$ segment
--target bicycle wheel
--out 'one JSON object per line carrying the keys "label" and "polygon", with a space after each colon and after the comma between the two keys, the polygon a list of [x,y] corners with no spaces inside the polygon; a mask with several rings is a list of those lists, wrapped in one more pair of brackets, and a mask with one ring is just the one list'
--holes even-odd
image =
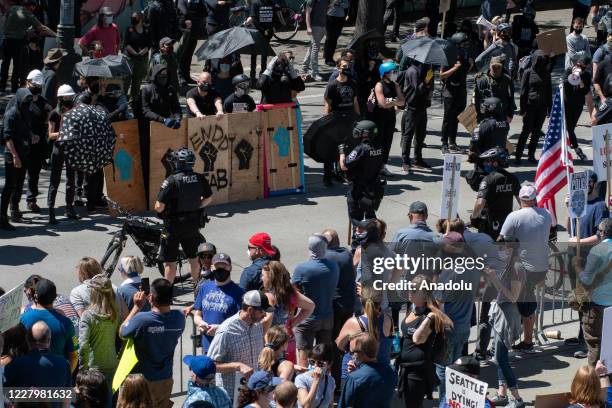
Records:
{"label": "bicycle wheel", "polygon": [[118,262],[123,249],[122,243],[114,239],[108,246],[105,253],[101,259],[100,263],[103,270],[110,279]]}
{"label": "bicycle wheel", "polygon": [[302,21],[302,14],[290,7],[282,6],[279,11],[276,12],[275,19],[273,36],[280,41],[288,41],[296,35]]}
{"label": "bicycle wheel", "polygon": [[557,252],[555,247],[551,247],[553,250],[549,256],[548,261],[549,266],[546,274],[546,278],[544,284],[546,293],[551,294],[557,291],[562,287],[564,278],[566,274],[565,263],[562,253]]}

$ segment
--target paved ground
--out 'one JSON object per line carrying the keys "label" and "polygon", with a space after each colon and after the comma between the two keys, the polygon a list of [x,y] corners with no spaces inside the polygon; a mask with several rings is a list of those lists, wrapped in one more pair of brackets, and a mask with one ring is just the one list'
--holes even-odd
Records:
{"label": "paved ground", "polygon": [[[248,264],[246,253],[247,239],[253,232],[266,231],[270,233],[274,244],[279,245],[284,262],[290,270],[307,257],[306,242],[309,234],[330,227],[338,230],[342,241],[346,243],[347,223],[345,197],[346,186],[336,185],[329,190],[322,185],[322,166],[306,157],[305,161],[306,187],[305,194],[213,207],[210,212],[212,220],[204,232],[208,240],[232,256],[235,265],[232,275],[237,280],[243,267]],[[120,221],[102,213],[87,217],[78,222],[62,220],[58,226],[48,227],[44,210],[42,215],[25,214],[34,222],[13,233],[0,232],[0,285],[5,288],[11,288],[20,283],[31,273],[38,273],[55,281],[60,293],[66,294],[78,283],[74,267],[81,256],[101,257],[112,232],[117,231]],[[442,160],[438,147],[443,113],[438,91],[429,114],[426,143],[431,147],[424,150],[425,159],[435,167],[431,170],[405,175],[401,173],[399,134],[396,133],[391,153],[390,168],[397,175],[388,182],[385,197],[378,213],[389,225],[389,232],[393,233],[408,223],[406,215],[410,203],[418,199],[428,203],[431,224],[439,217],[439,202],[441,194]],[[514,363],[519,379],[519,387],[527,401],[532,401],[536,394],[566,391],[577,367],[585,362],[571,358],[574,350],[552,344],[529,356],[518,356]],[[299,97],[306,126],[322,115],[322,99],[325,83],[310,83]],[[179,355],[191,353],[189,328],[181,341],[183,350],[177,350],[175,361],[175,390],[177,404],[184,399],[182,392],[188,373],[179,362]],[[539,12],[537,20],[544,26],[569,26],[570,10]],[[459,212],[467,220],[476,195],[463,182]],[[289,45],[272,44],[276,50],[293,49],[299,62],[303,56],[306,37],[304,33],[300,33]],[[592,157],[590,130],[582,125],[576,130],[587,156]],[[536,166],[524,166],[512,169],[521,181],[533,180]],[[565,338],[577,333],[577,323],[559,326]],[[45,203],[49,172],[43,172],[41,183],[41,203]],[[494,388],[496,376],[494,368],[487,368],[483,376]],[[519,117],[512,122],[511,134],[519,133],[522,125]],[[140,254],[133,243],[129,243],[124,254]],[[347,44],[351,37],[350,29],[340,38],[340,45]],[[465,132],[457,141],[466,148],[469,140]],[[566,218],[561,200],[558,206],[561,220]],[[145,273],[153,278],[160,276],[152,269]],[[187,296],[182,296],[181,304],[192,300]],[[57,201],[59,206],[63,200],[63,189]],[[329,74],[329,68],[322,67],[322,74]],[[200,70],[194,60],[193,73]],[[585,168],[592,166],[589,162],[579,164]],[[587,118],[584,114],[580,123],[586,123]],[[249,62],[245,57],[244,66],[249,67]],[[0,176],[0,186],[5,181]],[[2,164],[0,174],[5,170]]]}

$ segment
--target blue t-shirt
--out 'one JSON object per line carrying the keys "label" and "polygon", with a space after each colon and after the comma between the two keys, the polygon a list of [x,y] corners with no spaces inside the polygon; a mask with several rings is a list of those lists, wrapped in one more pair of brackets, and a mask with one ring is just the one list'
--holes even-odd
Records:
{"label": "blue t-shirt", "polygon": [[71,387],[71,380],[70,367],[68,362],[63,356],[53,353],[48,350],[32,350],[22,356],[16,358],[4,368],[4,375],[6,380],[4,384],[5,387]]}
{"label": "blue t-shirt", "polygon": [[262,287],[262,283],[261,274],[263,264],[270,261],[272,259],[268,257],[262,257],[254,260],[252,264],[247,267],[243,270],[241,275],[239,284],[242,289],[246,292],[252,290],[258,290]]}
{"label": "blue t-shirt", "polygon": [[[129,312],[133,308],[134,304],[133,298],[135,293],[137,293],[140,289],[140,279],[136,282],[131,282],[123,284],[117,288],[117,295],[121,297],[124,301],[127,306]],[[141,311],[145,312],[150,310],[150,305],[148,300],[143,307]]]}
{"label": "blue t-shirt", "polygon": [[[598,226],[604,219],[609,218],[609,211],[603,199],[599,197],[592,200],[587,201],[586,212],[585,216],[580,218],[580,238],[586,238],[596,234]],[[575,225],[575,218],[572,222],[575,230],[576,224]]]}
{"label": "blue t-shirt", "polygon": [[52,337],[50,349],[51,353],[58,354],[67,358],[70,353],[78,349],[78,338],[72,321],[60,313],[53,309],[49,310],[30,309],[21,316],[20,321],[29,331],[37,321],[44,321],[50,329]]}
{"label": "blue t-shirt", "polygon": [[354,307],[356,295],[355,271],[351,254],[346,248],[338,247],[336,248],[330,248],[326,251],[325,258],[336,263],[339,269],[339,276],[335,294],[333,300],[333,305],[335,310],[344,310],[348,309],[352,310]]}
{"label": "blue t-shirt", "polygon": [[[235,283],[231,281],[227,284],[222,286],[218,286],[215,281],[209,281],[204,282],[199,291],[194,305],[194,309],[202,312],[202,319],[209,324],[220,324],[229,317],[237,313],[241,307],[242,298],[244,291]],[[203,334],[202,341],[203,352],[206,353],[213,337]]]}
{"label": "blue t-shirt", "polygon": [[133,338],[136,354],[139,360],[133,372],[142,374],[148,381],[157,381],[172,378],[173,362],[174,351],[178,341],[185,327],[185,319],[181,312],[176,309],[164,314],[156,312],[139,312],[122,327],[121,336],[125,338]]}
{"label": "blue t-shirt", "polygon": [[612,386],[609,386],[607,390],[607,403],[606,407],[608,408],[612,408]]}
{"label": "blue t-shirt", "polygon": [[327,259],[312,259],[297,265],[294,271],[292,279],[293,283],[297,285],[303,295],[314,301],[315,308],[312,314],[309,318],[316,320],[325,319],[333,316],[333,309],[332,302],[335,294],[339,276],[339,272],[337,264]]}

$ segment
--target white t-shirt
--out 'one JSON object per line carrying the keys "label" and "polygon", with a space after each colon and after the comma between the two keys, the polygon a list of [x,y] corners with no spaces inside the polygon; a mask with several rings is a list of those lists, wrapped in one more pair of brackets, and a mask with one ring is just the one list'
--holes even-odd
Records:
{"label": "white t-shirt", "polygon": [[520,248],[519,258],[524,267],[527,272],[543,272],[548,270],[548,255],[550,251],[548,243],[552,219],[547,210],[537,207],[530,207],[528,208],[522,208],[509,214],[504,223],[501,230],[501,235],[507,237],[513,237],[518,239]]}

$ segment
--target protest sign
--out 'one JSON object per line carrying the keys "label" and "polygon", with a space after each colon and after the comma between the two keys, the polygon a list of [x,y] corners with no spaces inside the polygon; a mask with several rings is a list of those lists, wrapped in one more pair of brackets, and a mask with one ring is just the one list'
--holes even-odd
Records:
{"label": "protest sign", "polygon": [[567,52],[567,44],[565,30],[564,28],[560,28],[551,30],[540,33],[536,36],[536,40],[538,45],[538,48],[546,54],[555,53],[553,54],[558,55],[563,54]]}
{"label": "protest sign", "polygon": [[440,216],[451,220],[457,214],[459,197],[461,161],[461,155],[445,154],[444,157],[443,183],[441,204],[440,211]]}
{"label": "protest sign", "polygon": [[608,207],[612,207],[612,188],[611,184],[612,180],[612,124],[604,124],[606,125],[594,126],[592,128],[593,160],[593,170],[597,175],[599,181],[607,180]]}
{"label": "protest sign", "polygon": [[1,333],[14,326],[19,323],[21,304],[22,306],[23,290],[24,285],[20,284],[0,297],[0,333]]}
{"label": "protest sign", "polygon": [[461,123],[470,134],[473,134],[474,130],[478,124],[477,119],[477,114],[476,109],[474,104],[469,104],[464,111],[457,116],[458,121]]}
{"label": "protest sign", "polygon": [[574,173],[570,175],[570,192],[568,209],[569,209],[570,218],[578,218],[583,217],[586,213],[586,209],[588,190],[588,173],[584,171],[582,172]]}
{"label": "protest sign", "polygon": [[449,11],[450,10],[451,2],[450,0],[440,0],[439,5],[439,13],[445,13]]}
{"label": "protest sign", "polygon": [[445,375],[446,379],[446,392],[447,404],[452,408],[484,408],[488,385],[486,382],[480,381],[467,375],[446,367]]}
{"label": "protest sign", "polygon": [[490,30],[495,27],[494,26],[492,23],[483,16],[481,15],[477,20],[476,24],[480,26],[484,27],[489,30]]}
{"label": "protest sign", "polygon": [[570,397],[569,393],[557,393],[553,394],[536,395],[534,404],[535,408],[567,408],[570,404]]}
{"label": "protest sign", "polygon": [[240,406],[239,401],[240,391],[242,387],[242,383],[245,378],[243,374],[239,371],[235,373],[234,384],[233,395],[233,399],[234,403],[232,407],[237,408]]}
{"label": "protest sign", "polygon": [[[602,361],[607,368],[608,373],[612,373],[612,342],[608,341],[602,341],[601,344],[600,360]],[[612,306],[605,309],[604,313],[601,339],[610,339],[612,335]]]}

